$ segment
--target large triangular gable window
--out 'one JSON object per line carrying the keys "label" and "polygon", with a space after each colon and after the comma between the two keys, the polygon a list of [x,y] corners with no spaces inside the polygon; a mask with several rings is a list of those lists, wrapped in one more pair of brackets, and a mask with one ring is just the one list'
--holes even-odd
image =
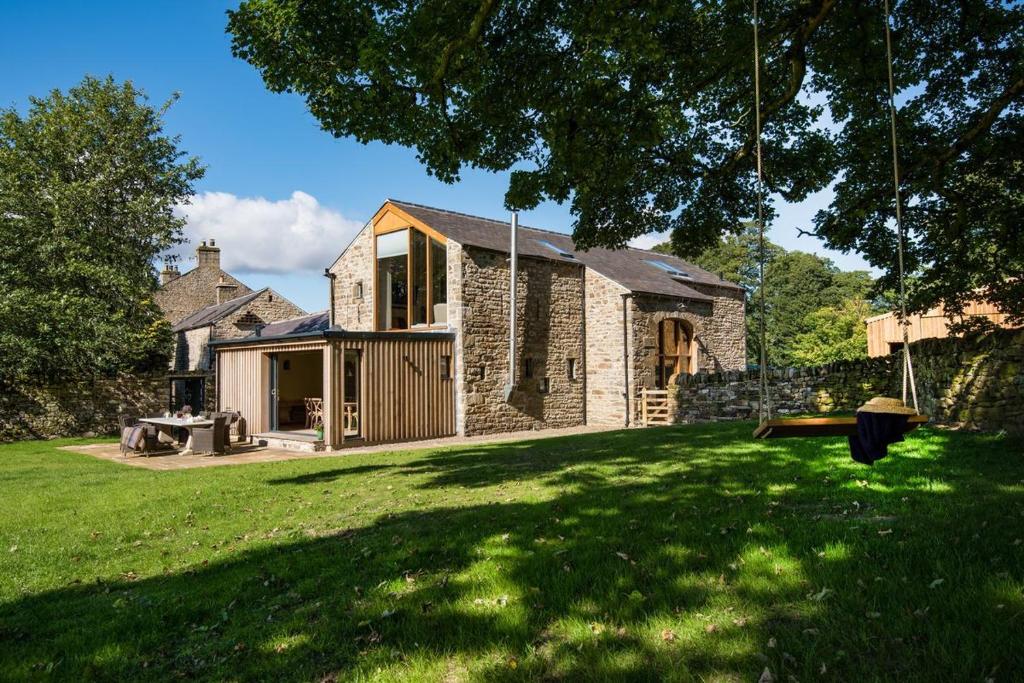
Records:
{"label": "large triangular gable window", "polygon": [[375,235],[376,285],[376,326],[378,330],[412,330],[447,325],[447,260],[445,243],[414,227],[406,227]]}

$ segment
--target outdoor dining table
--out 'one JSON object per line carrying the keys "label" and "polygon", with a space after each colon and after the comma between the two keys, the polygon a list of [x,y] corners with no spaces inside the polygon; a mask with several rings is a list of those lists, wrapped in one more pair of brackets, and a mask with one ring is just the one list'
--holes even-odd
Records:
{"label": "outdoor dining table", "polygon": [[139,421],[157,426],[162,431],[166,433],[173,434],[173,428],[180,428],[185,429],[188,433],[188,437],[183,449],[180,452],[181,455],[188,455],[192,453],[192,436],[191,429],[195,427],[207,427],[214,424],[213,420],[202,418],[154,417],[156,418],[140,418]]}

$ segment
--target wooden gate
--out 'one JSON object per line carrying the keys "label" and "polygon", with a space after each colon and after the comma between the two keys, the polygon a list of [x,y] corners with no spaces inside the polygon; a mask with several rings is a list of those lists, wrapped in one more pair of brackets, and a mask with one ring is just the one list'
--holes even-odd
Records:
{"label": "wooden gate", "polygon": [[662,425],[671,425],[669,390],[641,388],[641,420],[643,426]]}

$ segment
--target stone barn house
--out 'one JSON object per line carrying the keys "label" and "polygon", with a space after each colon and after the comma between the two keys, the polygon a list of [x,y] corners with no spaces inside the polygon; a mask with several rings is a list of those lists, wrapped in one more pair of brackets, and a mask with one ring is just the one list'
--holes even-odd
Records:
{"label": "stone barn house", "polygon": [[200,410],[215,407],[215,369],[209,347],[210,341],[248,336],[261,326],[274,322],[305,315],[305,311],[270,289],[254,290],[221,268],[220,251],[214,240],[202,243],[196,250],[196,267],[182,274],[176,266],[166,264],[161,274],[161,284],[154,299],[172,326],[174,344],[167,382],[167,409],[175,410],[186,404]]}
{"label": "stone barn house", "polygon": [[[252,428],[284,438],[282,400],[293,406],[312,396],[323,401],[323,436],[315,447],[337,448],[350,442],[364,443],[590,425],[628,426],[641,416],[644,390],[666,390],[681,373],[745,369],[744,293],[742,288],[680,259],[641,249],[579,251],[568,235],[525,227],[515,230],[515,259],[511,259],[512,230],[509,223],[389,199],[326,271],[330,284],[329,316],[300,331],[278,326],[279,333],[216,342],[220,406],[241,409]],[[289,377],[300,374],[305,378],[299,385]]]}

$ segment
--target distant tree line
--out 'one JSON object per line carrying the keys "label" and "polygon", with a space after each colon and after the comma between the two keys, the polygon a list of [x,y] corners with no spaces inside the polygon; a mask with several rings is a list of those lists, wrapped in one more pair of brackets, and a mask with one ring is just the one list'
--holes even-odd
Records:
{"label": "distant tree line", "polygon": [[[876,282],[867,271],[842,271],[829,259],[799,251],[788,251],[770,241],[766,246],[765,291],[767,358],[770,366],[811,366],[841,360],[852,360],[867,357],[865,318],[890,309],[892,302],[887,296],[872,297]],[[690,261],[742,286],[747,292],[747,363],[757,364],[760,358],[759,309],[760,285],[758,275],[758,238],[755,232],[747,231],[737,235],[729,235]],[[663,243],[654,249],[671,254],[671,243]]]}

